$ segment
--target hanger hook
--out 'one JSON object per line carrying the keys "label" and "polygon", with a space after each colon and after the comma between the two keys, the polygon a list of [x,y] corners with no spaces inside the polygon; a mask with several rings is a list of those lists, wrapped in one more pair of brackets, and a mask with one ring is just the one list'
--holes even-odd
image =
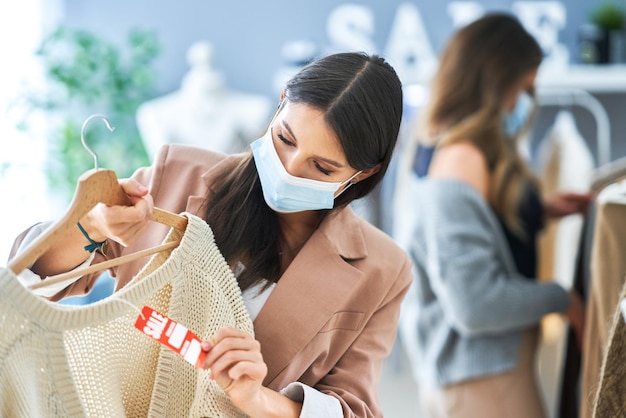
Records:
{"label": "hanger hook", "polygon": [[85,133],[86,127],[91,120],[98,118],[103,119],[108,129],[112,132],[116,129],[110,124],[110,123],[107,117],[103,115],[99,114],[95,114],[88,117],[84,122],[82,126],[81,133],[81,140],[82,144],[87,151],[93,156],[94,160],[94,166],[95,170],[98,170],[98,158],[94,151],[86,144],[85,137]]}

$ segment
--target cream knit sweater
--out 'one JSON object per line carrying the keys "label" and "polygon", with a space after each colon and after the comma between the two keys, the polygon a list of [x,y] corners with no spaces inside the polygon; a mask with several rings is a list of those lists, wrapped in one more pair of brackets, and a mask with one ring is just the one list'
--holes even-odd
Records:
{"label": "cream knit sweater", "polygon": [[[600,372],[599,383],[597,391],[595,395],[595,402],[593,413],[593,418],[623,417],[626,412],[626,321],[618,303],[610,327],[610,333],[608,337],[607,346],[603,354],[603,363]],[[626,298],[626,280],[618,300],[621,301]]]}
{"label": "cream knit sweater", "polygon": [[138,331],[133,325],[142,305],[147,305],[186,326],[202,339],[206,339],[221,327],[232,326],[253,334],[252,323],[245,308],[236,280],[216,245],[210,228],[201,218],[185,213],[189,220],[185,233],[171,231],[164,241],[182,240],[173,251],[153,255],[146,267],[125,287],[113,295],[92,305],[72,306],[51,303],[34,295],[22,286],[10,269],[0,268],[0,407],[0,417],[200,417],[237,417],[243,415],[205,371],[196,369],[175,353]]}

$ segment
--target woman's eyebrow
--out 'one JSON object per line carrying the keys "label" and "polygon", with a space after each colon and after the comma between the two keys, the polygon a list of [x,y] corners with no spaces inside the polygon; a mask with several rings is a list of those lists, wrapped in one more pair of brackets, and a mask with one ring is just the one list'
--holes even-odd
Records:
{"label": "woman's eyebrow", "polygon": [[[323,157],[318,155],[314,155],[314,157],[331,165],[337,168],[344,168],[344,165],[334,160]],[[289,125],[284,119],[281,123],[284,127],[289,133],[292,138],[297,142],[297,139]]]}

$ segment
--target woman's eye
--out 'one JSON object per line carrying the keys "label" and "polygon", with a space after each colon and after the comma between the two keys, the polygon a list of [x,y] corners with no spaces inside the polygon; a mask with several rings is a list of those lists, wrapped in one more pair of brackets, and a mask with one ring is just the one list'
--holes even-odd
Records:
{"label": "woman's eye", "polygon": [[333,172],[330,170],[326,169],[317,163],[315,163],[316,168],[325,175],[329,175]]}
{"label": "woman's eye", "polygon": [[281,141],[287,145],[292,146],[294,145],[293,142],[289,141],[286,137],[281,134],[277,134],[277,136]]}

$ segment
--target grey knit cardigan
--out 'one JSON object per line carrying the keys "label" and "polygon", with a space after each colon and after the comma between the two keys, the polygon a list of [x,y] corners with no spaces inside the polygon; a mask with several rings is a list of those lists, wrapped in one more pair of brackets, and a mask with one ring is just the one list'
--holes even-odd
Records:
{"label": "grey knit cardigan", "polygon": [[414,368],[414,373],[420,382],[431,387],[441,387],[468,379],[504,372],[516,366],[522,333],[526,329],[537,326],[542,317],[548,313],[565,311],[569,303],[568,293],[555,282],[541,282],[523,277],[517,271],[507,242],[495,212],[474,188],[463,181],[425,178],[414,180],[411,191],[413,198],[411,234],[406,246],[414,262],[414,282],[403,304],[400,334]]}

